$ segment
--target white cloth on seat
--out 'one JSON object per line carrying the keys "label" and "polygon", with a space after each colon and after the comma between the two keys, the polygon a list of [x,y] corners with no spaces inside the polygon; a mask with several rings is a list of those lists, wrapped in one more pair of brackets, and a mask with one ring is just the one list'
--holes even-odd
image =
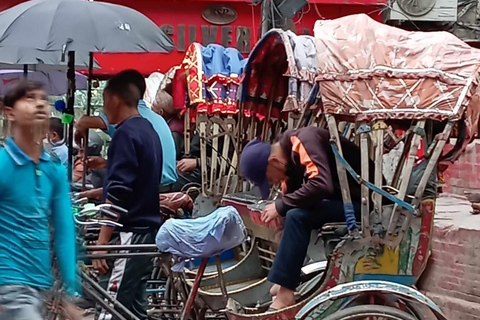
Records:
{"label": "white cloth on seat", "polygon": [[[160,251],[173,254],[181,260],[192,258],[209,258],[240,245],[245,239],[247,234],[246,229],[240,216],[237,210],[231,206],[220,207],[207,216],[194,219],[170,219],[165,222],[157,233],[156,240],[156,244]],[[173,271],[179,271],[183,270],[183,261],[175,265]]]}

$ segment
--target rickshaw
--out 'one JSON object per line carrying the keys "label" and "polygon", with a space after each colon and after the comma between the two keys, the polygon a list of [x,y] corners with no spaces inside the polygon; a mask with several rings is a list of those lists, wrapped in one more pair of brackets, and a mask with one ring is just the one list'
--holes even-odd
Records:
{"label": "rickshaw", "polygon": [[[230,299],[227,315],[231,320],[310,319],[340,320],[345,319],[397,319],[402,320],[446,318],[438,306],[414,287],[426,267],[430,255],[437,190],[437,166],[454,160],[476,134],[479,116],[479,97],[477,85],[479,80],[480,53],[448,32],[409,32],[379,23],[362,14],[331,20],[318,21],[315,26],[315,37],[317,68],[314,85],[303,108],[299,126],[306,125],[324,126],[329,130],[345,209],[345,222],[328,224],[318,231],[318,237],[324,240],[327,265],[320,281],[299,295],[295,305],[278,311],[268,311],[268,305],[243,305]],[[258,219],[265,202],[245,193],[225,197],[223,203],[237,207],[247,227],[275,242],[279,237],[281,220],[265,225]],[[362,172],[355,172],[343,157],[340,138],[342,134],[356,142],[361,150]],[[395,171],[384,183],[383,158],[394,146],[403,143]],[[349,187],[351,183],[362,184],[361,220],[357,222],[352,208]],[[247,108],[257,107],[249,99],[252,78],[244,80],[240,104]],[[443,149],[453,134],[457,138],[454,146],[448,153]],[[247,75],[255,60],[253,54],[246,68]],[[257,134],[263,139],[271,141],[274,137]],[[369,168],[369,159],[374,159],[374,168]],[[375,172],[374,179],[370,180],[369,169]],[[266,98],[271,99],[277,95],[269,92]]]}
{"label": "rickshaw", "polygon": [[[194,200],[194,209],[191,216],[197,218],[208,215],[219,206],[221,197],[235,189],[236,169],[238,159],[236,131],[237,127],[238,111],[236,101],[237,91],[246,60],[236,49],[228,48],[213,44],[204,47],[198,43],[194,43],[189,46],[181,65],[170,69],[159,87],[172,95],[174,108],[180,109],[184,119],[184,153],[187,157],[191,152],[190,142],[196,133],[200,141],[200,163],[201,181],[200,185],[190,184],[186,185],[183,191],[191,195]],[[168,277],[167,282],[168,292],[167,299],[170,304],[174,302],[176,294],[171,282],[183,283],[179,286],[184,286],[185,278],[189,287],[182,288],[184,299],[192,288],[195,292],[195,284],[202,276],[202,284],[211,281],[216,282],[219,274],[218,270],[222,270],[221,274],[227,279],[245,269],[236,267],[240,265],[247,266],[252,249],[244,243],[243,248],[238,248],[233,251],[229,250],[222,261],[210,261],[197,259],[198,264],[191,269],[186,268],[181,280]],[[161,278],[166,276],[160,273],[155,276]]]}
{"label": "rickshaw", "polygon": [[[255,47],[247,63],[247,72],[242,83],[242,92],[246,88],[245,83],[246,79],[251,79],[252,94],[257,95],[248,102],[258,103],[259,108],[255,109],[249,106],[237,111],[232,119],[236,119],[235,134],[230,138],[240,150],[244,141],[258,134],[266,135],[271,126],[280,131],[284,127],[279,108],[284,103],[291,112],[291,118],[285,118],[285,122],[289,121],[291,125],[295,125],[300,113],[300,107],[314,83],[314,71],[316,67],[314,41],[313,37],[305,36],[297,36],[293,33],[280,30],[273,30]],[[226,302],[224,296],[225,291],[229,297],[242,304],[261,304],[269,301],[269,288],[272,284],[268,282],[266,278],[271,262],[271,250],[267,241],[268,237],[253,229],[251,222],[244,219],[245,224],[250,223],[250,240],[241,253],[242,259],[222,272],[225,285],[223,290],[217,280],[218,272],[212,272],[204,275],[198,292],[211,310],[221,310],[225,308]],[[231,178],[228,176],[223,178],[218,179],[226,179],[229,189],[219,195],[223,200],[238,189],[250,188],[246,183],[242,182],[240,177]],[[256,67],[262,70],[270,70],[271,74],[261,80],[257,77],[250,77],[248,73],[259,71],[251,66],[253,60]],[[265,99],[270,96],[268,91],[277,88],[281,88],[273,99]],[[284,71],[280,64],[288,65],[290,78],[283,77]],[[277,50],[272,50],[272,46],[282,46],[284,54],[278,54]],[[273,84],[271,79],[276,79],[277,84]],[[264,123],[271,123],[265,127]],[[261,59],[255,60],[258,55]]]}

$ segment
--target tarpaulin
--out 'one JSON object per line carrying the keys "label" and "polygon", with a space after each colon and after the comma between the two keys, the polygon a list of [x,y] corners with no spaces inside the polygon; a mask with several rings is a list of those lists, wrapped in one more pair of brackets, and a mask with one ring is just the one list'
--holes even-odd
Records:
{"label": "tarpaulin", "polygon": [[242,244],[245,239],[247,234],[246,229],[238,212],[235,208],[231,206],[218,208],[208,216],[191,219],[168,219],[162,226],[156,236],[156,242],[157,246],[161,252],[170,253],[179,258],[180,262],[175,265],[171,270],[178,271],[182,271],[184,266],[183,259],[196,258],[209,258]]}
{"label": "tarpaulin", "polygon": [[314,29],[315,33],[318,68],[316,80],[320,83],[320,89],[324,110],[328,113],[355,117],[358,120],[393,119],[412,119],[457,120],[462,117],[467,106],[467,116],[474,124],[478,118],[478,100],[477,87],[479,79],[480,50],[473,48],[448,32],[410,32],[377,22],[362,13],[333,20],[317,21]]}

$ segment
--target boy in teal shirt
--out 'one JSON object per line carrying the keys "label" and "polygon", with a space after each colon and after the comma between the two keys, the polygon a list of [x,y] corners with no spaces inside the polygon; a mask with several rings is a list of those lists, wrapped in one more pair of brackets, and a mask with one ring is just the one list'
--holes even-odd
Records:
{"label": "boy in teal shirt", "polygon": [[[54,230],[53,237],[54,247],[67,294],[72,297],[75,292],[75,243],[74,224],[66,171],[61,163],[52,161],[48,153],[43,150],[42,142],[48,130],[50,110],[46,93],[41,83],[24,80],[18,83],[7,92],[4,102],[6,114],[13,127],[13,136],[7,139],[4,148],[0,150],[0,167],[2,171],[0,178],[0,319],[19,320],[42,320],[40,310],[42,303],[42,291],[52,286],[50,237],[49,222]],[[73,307],[68,303],[67,309]]]}

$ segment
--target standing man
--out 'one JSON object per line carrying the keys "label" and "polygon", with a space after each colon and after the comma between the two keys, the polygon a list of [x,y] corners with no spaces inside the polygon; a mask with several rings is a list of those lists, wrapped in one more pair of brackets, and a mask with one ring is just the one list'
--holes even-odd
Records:
{"label": "standing man", "polygon": [[[107,172],[103,190],[103,201],[125,208],[129,213],[119,217],[122,228],[113,228],[102,226],[98,240],[99,245],[115,244],[120,245],[147,244],[154,244],[157,230],[160,226],[161,220],[158,196],[160,182],[162,178],[163,155],[161,142],[152,125],[148,120],[141,116],[137,107],[142,94],[137,85],[138,72],[129,71],[121,73],[109,80],[104,92],[104,111],[108,122],[116,125],[116,129],[108,151]],[[148,257],[138,257],[130,259],[121,259],[111,260],[97,259],[92,262],[101,275],[99,283],[115,298],[140,319],[147,319],[147,300],[146,291],[147,281],[153,269],[152,259]],[[95,319],[103,320],[112,317],[99,307]]]}
{"label": "standing man", "polygon": [[[43,140],[49,128],[50,107],[48,103],[48,96],[41,83],[24,80],[10,88],[4,97],[5,112],[13,127],[13,136],[7,139],[4,146],[0,151],[0,167],[2,171],[0,178],[0,319],[17,320],[43,320],[40,310],[43,304],[41,291],[48,289],[52,286],[51,240],[53,240],[55,250],[65,288],[68,296],[75,296],[76,266],[75,233],[69,186],[65,167],[56,158],[53,162],[51,157],[43,148]],[[54,228],[53,239],[51,239],[50,225]],[[65,305],[66,309],[73,310],[70,304]]]}
{"label": "standing man", "polygon": [[[176,155],[175,144],[171,132],[167,123],[164,118],[148,108],[144,101],[140,98],[138,105],[138,111],[140,115],[151,123],[161,141],[164,157],[161,186],[167,186],[177,182],[176,161]],[[110,122],[105,114],[98,117],[91,116],[91,117],[83,116],[76,124],[77,130],[75,136],[77,145],[83,145],[81,142],[84,138],[88,129],[99,129],[103,130],[113,138],[117,128]],[[138,72],[134,70],[127,70],[120,73],[129,77],[139,91],[142,98],[145,95],[146,85],[144,77]],[[95,166],[90,169],[98,169],[102,167],[100,158],[93,158],[88,162],[95,162]]]}
{"label": "standing man", "polygon": [[[249,142],[241,153],[240,162],[240,170],[241,174],[259,186],[263,198],[268,199],[270,186],[282,182],[283,195],[274,202],[266,206],[262,214],[262,222],[267,223],[280,217],[285,217],[283,235],[272,267],[268,276],[268,280],[277,285],[272,288],[271,293],[276,296],[271,306],[271,311],[285,308],[295,303],[294,292],[299,282],[301,269],[306,255],[312,230],[321,228],[325,223],[345,221],[343,205],[336,166],[335,157],[330,145],[330,136],[327,130],[314,127],[307,127],[296,130],[287,130],[274,145],[256,140]],[[355,144],[343,138],[341,142],[345,159],[356,171],[360,173],[360,150]],[[349,178],[352,200],[357,218],[360,214],[360,186]]]}

